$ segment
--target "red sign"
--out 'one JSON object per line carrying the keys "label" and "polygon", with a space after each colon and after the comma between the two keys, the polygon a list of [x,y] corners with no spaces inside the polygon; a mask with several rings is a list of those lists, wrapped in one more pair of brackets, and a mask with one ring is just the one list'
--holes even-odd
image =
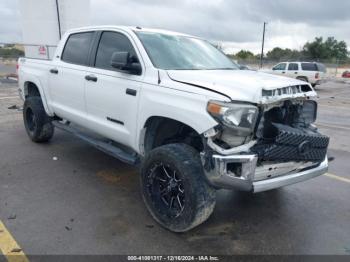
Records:
{"label": "red sign", "polygon": [[47,53],[46,48],[45,46],[44,46],[40,46],[38,50],[40,55],[46,55],[46,51]]}

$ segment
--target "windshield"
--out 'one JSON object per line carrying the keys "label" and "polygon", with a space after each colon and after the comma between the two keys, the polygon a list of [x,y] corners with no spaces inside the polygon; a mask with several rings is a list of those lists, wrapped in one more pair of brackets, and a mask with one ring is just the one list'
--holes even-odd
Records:
{"label": "windshield", "polygon": [[144,46],[153,64],[157,68],[167,70],[229,70],[238,69],[238,67],[225,55],[212,45],[206,41],[191,37],[175,35],[171,35],[149,32],[135,32]]}

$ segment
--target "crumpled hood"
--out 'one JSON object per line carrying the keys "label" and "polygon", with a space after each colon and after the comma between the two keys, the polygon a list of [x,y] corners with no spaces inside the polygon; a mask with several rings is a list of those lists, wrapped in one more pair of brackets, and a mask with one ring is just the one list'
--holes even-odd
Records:
{"label": "crumpled hood", "polygon": [[[251,102],[254,103],[266,103],[266,97],[263,97],[263,90],[274,90],[282,88],[286,88],[292,86],[308,85],[308,84],[299,80],[280,76],[273,75],[256,71],[244,70],[168,70],[167,73],[172,80],[184,83],[198,86],[218,92],[231,98],[231,100]],[[274,97],[273,101],[290,97],[315,96],[316,94],[310,86],[310,92],[304,92],[297,94],[284,94],[278,98]]]}

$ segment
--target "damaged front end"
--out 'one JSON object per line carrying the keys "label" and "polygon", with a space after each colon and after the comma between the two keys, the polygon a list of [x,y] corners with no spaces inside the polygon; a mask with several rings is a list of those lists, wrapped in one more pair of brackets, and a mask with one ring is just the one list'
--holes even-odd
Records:
{"label": "damaged front end", "polygon": [[[314,125],[317,111],[317,103],[304,96],[293,97],[298,91],[305,92],[301,87],[290,88],[283,91],[265,93],[264,103],[257,106],[257,113],[253,112],[254,106],[244,104],[245,110],[230,112],[223,107],[231,108],[235,107],[218,104],[221,110],[209,102],[208,111],[221,123],[214,129],[204,133],[207,147],[201,155],[207,177],[212,185],[219,188],[236,189],[248,191],[259,192],[303,181],[327,172],[328,164],[326,155],[329,142],[329,138],[319,133]],[[285,92],[293,92],[289,97]],[[266,100],[266,96],[270,96],[270,101]]]}

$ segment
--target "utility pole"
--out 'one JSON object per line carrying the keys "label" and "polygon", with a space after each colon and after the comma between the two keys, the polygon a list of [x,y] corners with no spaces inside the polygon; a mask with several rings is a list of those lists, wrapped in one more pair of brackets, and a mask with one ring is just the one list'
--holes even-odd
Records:
{"label": "utility pole", "polygon": [[262,47],[260,61],[260,68],[262,68],[263,62],[264,50],[265,34],[266,26],[267,22],[264,22],[263,28],[263,32]]}
{"label": "utility pole", "polygon": [[58,0],[54,1],[56,2],[56,6],[57,18],[58,28],[59,38],[61,41],[61,23],[60,19],[59,6]]}

